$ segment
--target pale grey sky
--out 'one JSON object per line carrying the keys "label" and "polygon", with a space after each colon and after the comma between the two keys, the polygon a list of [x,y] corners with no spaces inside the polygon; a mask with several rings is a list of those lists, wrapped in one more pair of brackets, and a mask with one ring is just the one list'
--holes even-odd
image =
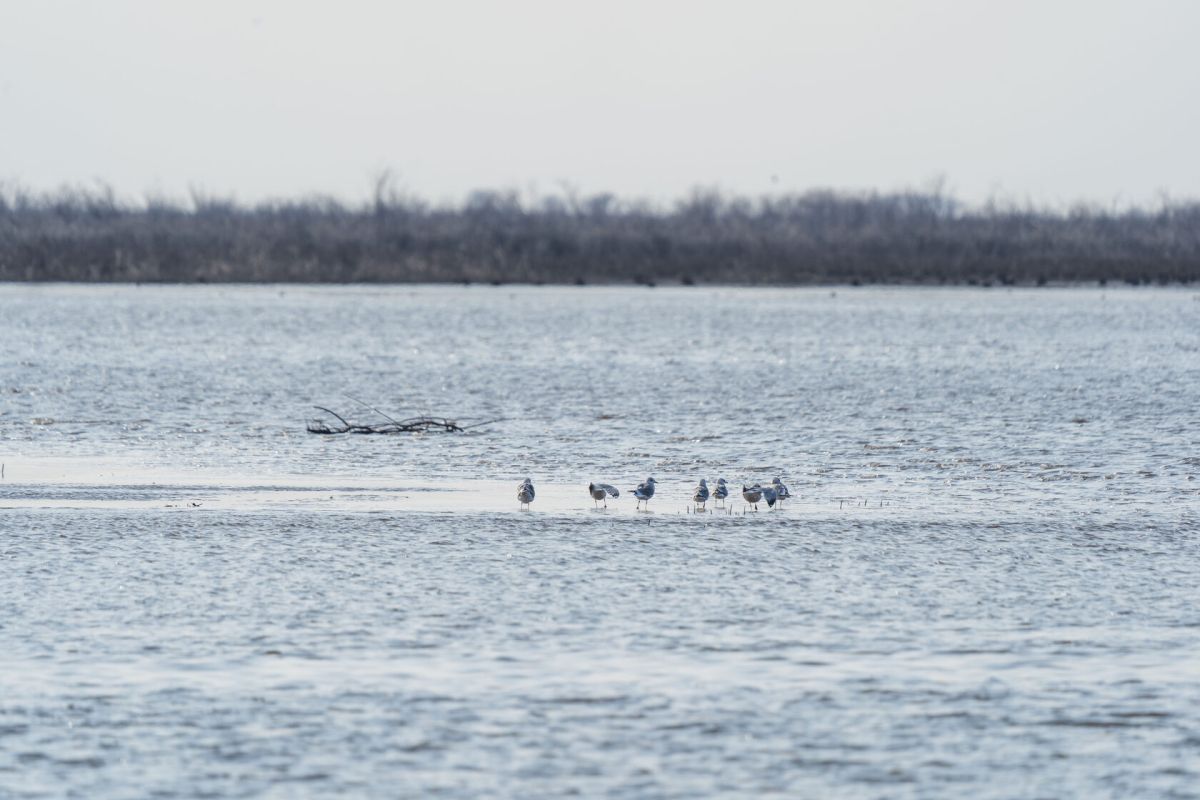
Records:
{"label": "pale grey sky", "polygon": [[549,195],[568,182],[580,190],[669,200],[700,184],[748,194],[825,188],[897,190],[945,175],[948,188],[971,202],[995,194],[1047,203],[1152,201],[1164,190],[1176,197],[1200,197],[1200,3],[1183,0],[1006,0],[653,2],[544,0],[383,2],[72,0],[0,1],[0,179],[37,189],[104,179],[130,199],[153,193],[185,198],[189,185],[248,201],[320,191],[356,201],[368,195],[371,175],[392,167],[404,189],[434,200],[458,200],[474,188],[509,188]]}

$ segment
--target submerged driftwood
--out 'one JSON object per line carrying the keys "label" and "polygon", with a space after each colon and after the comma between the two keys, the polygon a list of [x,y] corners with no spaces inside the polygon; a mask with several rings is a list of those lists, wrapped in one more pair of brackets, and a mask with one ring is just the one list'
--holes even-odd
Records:
{"label": "submerged driftwood", "polygon": [[437,432],[458,433],[473,428],[501,421],[497,419],[465,425],[446,417],[421,416],[397,420],[368,405],[366,406],[386,420],[376,423],[352,423],[339,414],[325,407],[313,406],[317,409],[336,419],[340,424],[336,425],[325,419],[315,418],[308,421],[306,428],[309,433],[327,435],[351,433],[362,434],[383,434]]}

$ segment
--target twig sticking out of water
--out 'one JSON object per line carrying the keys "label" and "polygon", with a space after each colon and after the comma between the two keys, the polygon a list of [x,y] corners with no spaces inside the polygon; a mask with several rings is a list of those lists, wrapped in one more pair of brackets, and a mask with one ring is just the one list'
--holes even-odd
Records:
{"label": "twig sticking out of water", "polygon": [[388,421],[394,424],[399,424],[396,420],[374,407],[362,401],[347,394],[345,397],[358,404],[362,405],[383,417]]}

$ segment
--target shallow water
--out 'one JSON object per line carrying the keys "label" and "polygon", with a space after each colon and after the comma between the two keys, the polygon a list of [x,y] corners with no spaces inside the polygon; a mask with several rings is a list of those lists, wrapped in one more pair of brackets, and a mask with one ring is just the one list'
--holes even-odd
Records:
{"label": "shallow water", "polygon": [[[562,796],[681,797],[763,794],[863,797],[1195,797],[1200,780],[1200,485],[1200,301],[1187,290],[825,290],[0,286],[0,797]],[[319,437],[303,432],[313,404],[354,411],[349,394],[392,414],[444,413],[466,419],[506,419],[464,435]],[[781,474],[797,496],[780,511],[691,514],[690,489],[698,477],[763,482]],[[635,513],[628,488],[651,473],[661,482],[649,513]],[[595,511],[583,487],[599,478],[625,490],[607,511]],[[517,512],[515,483],[528,475],[540,489],[532,511]]]}

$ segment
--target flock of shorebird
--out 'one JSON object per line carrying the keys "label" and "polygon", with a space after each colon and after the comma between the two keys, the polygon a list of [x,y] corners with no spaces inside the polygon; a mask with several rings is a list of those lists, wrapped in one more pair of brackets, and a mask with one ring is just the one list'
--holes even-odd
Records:
{"label": "flock of shorebird", "polygon": [[[742,497],[751,509],[757,511],[759,502],[765,500],[770,508],[774,508],[777,502],[781,508],[783,502],[792,495],[779,477],[775,477],[769,486],[764,487],[757,483],[752,486],[742,485]],[[716,482],[716,488],[710,492],[706,479],[700,479],[694,490],[692,498],[699,510],[704,510],[709,499],[718,502],[723,508],[729,492],[725,479],[719,478]],[[588,491],[597,508],[602,501],[607,509],[607,499],[619,497],[620,491],[608,483],[588,483]],[[649,477],[632,490],[639,509],[653,498],[657,482],[654,477]],[[517,498],[521,509],[528,509],[536,496],[534,486],[528,477],[518,487]]]}

